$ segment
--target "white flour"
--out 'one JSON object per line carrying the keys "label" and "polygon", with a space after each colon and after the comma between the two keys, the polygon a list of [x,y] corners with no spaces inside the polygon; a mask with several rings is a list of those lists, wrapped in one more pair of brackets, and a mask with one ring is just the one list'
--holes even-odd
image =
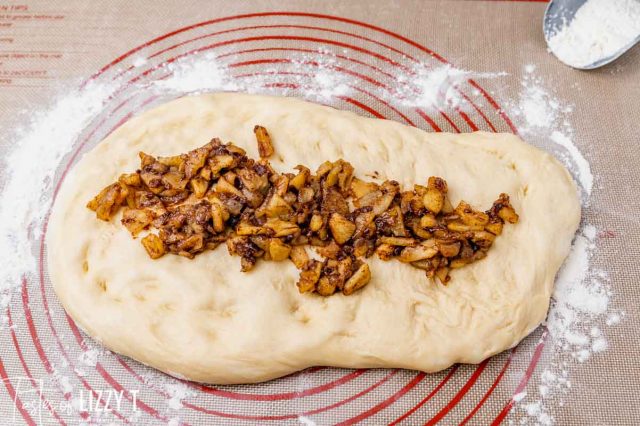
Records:
{"label": "white flour", "polygon": [[94,367],[97,365],[99,356],[101,355],[101,351],[98,349],[92,348],[94,349],[89,349],[81,353],[81,354],[78,358],[81,363],[86,366],[90,367]]}
{"label": "white flour", "polygon": [[8,288],[3,291],[0,291],[0,329],[4,328],[8,323],[9,319],[5,312],[11,301],[12,295]]}
{"label": "white flour", "polygon": [[[102,110],[104,102],[115,89],[118,82],[109,85],[94,85],[81,92],[73,92],[59,99],[50,110],[36,114],[28,125],[14,134],[11,141],[14,148],[6,158],[7,179],[0,196],[11,203],[0,203],[0,253],[4,261],[0,279],[0,329],[6,320],[2,315],[12,301],[10,289],[18,288],[23,276],[30,278],[37,272],[32,242],[38,240],[42,222],[51,202],[53,176],[62,159],[71,149],[81,132]],[[621,321],[622,313],[610,311],[610,293],[606,273],[593,269],[591,259],[596,252],[596,228],[586,224],[577,237],[571,254],[558,278],[547,326],[550,331],[550,344],[554,353],[539,379],[539,391],[528,389],[515,397],[521,412],[543,423],[553,421],[549,408],[558,394],[562,395],[571,388],[570,370],[608,348],[605,326],[613,326]],[[275,74],[283,67],[260,67],[260,74],[234,80],[228,67],[205,54],[198,59],[189,58],[158,70],[158,76],[165,75],[164,79],[149,85],[142,85],[139,89],[170,97],[185,93],[208,91],[233,90],[295,95],[329,104],[334,98],[353,94],[354,79],[335,72],[336,58],[323,52],[323,58],[299,56],[286,66],[287,71],[295,73],[281,78]],[[573,142],[573,131],[569,123],[570,106],[555,98],[552,91],[544,87],[542,79],[535,74],[535,66],[529,64],[525,69],[519,101],[506,103],[524,138],[553,151],[572,171],[581,188],[586,204],[593,185],[593,176],[588,162]],[[432,68],[420,66],[411,74],[395,76],[398,87],[380,94],[396,108],[450,109],[467,107],[460,92],[469,78],[497,78],[505,73],[475,73],[448,66]],[[196,394],[182,383],[151,372],[145,375],[147,384],[168,394],[165,410],[177,424],[184,399]],[[99,360],[100,352],[90,349],[77,360],[81,367],[92,368]],[[268,83],[293,80],[297,87],[273,86]],[[64,389],[72,386],[68,376],[60,374],[59,381]],[[136,58],[136,67],[147,66],[145,58]]]}
{"label": "white flour", "polygon": [[172,410],[180,410],[183,406],[182,401],[187,398],[195,395],[195,392],[185,384],[178,381],[174,381],[174,383],[166,383],[164,388],[169,397],[166,401],[168,408]]}
{"label": "white flour", "polygon": [[582,192],[583,202],[587,202],[593,187],[594,179],[589,163],[572,140],[574,131],[568,119],[573,110],[573,106],[567,105],[559,99],[545,86],[542,78],[536,74],[536,67],[530,64],[525,66],[521,86],[520,96],[517,102],[512,101],[506,102],[510,105],[509,112],[518,122],[518,129],[525,139],[535,142],[548,149],[550,141],[562,149],[557,152],[558,156],[573,173],[574,177],[578,182]]}
{"label": "white flour", "polygon": [[[553,423],[552,407],[562,405],[572,386],[571,373],[580,364],[608,348],[608,343],[602,329],[604,318],[610,309],[611,292],[606,273],[591,266],[590,262],[596,251],[596,228],[587,224],[576,237],[572,250],[558,276],[546,324],[549,334],[547,346],[551,352],[549,359],[541,363],[542,368],[537,378],[538,386],[537,393],[530,384],[527,391],[513,396],[518,412],[534,419],[536,424],[549,425]],[[616,313],[609,316],[619,320],[620,314]],[[615,321],[606,321],[605,325],[613,325]]]}
{"label": "white flour", "polygon": [[298,419],[301,425],[308,426],[316,426],[316,424],[314,421],[309,418],[305,416],[299,416]]}
{"label": "white flour", "polygon": [[154,86],[162,92],[163,90],[180,93],[200,93],[210,91],[229,91],[238,90],[238,85],[231,77],[228,71],[217,61],[213,55],[206,55],[201,60],[194,62],[187,58],[170,64],[163,68],[171,73],[168,78],[153,82]]}
{"label": "white flour", "polygon": [[[337,62],[335,56],[325,51],[319,51],[324,55],[319,57],[304,55],[298,55],[291,58],[291,62],[288,66],[288,74],[281,76],[277,74],[279,68],[274,66],[266,67],[261,67],[259,71],[240,79],[232,78],[229,69],[212,54],[207,54],[195,61],[190,56],[164,67],[169,74],[167,78],[154,82],[153,86],[161,92],[196,93],[215,91],[241,91],[251,93],[260,93],[284,95],[298,94],[307,99],[324,103],[341,96],[348,96],[352,91],[349,85],[351,79],[334,71]],[[296,86],[272,85],[273,81],[284,80],[291,82]]]}
{"label": "white flour", "polygon": [[593,177],[590,166],[588,162],[576,146],[567,135],[558,130],[554,130],[550,137],[553,142],[563,147],[574,161],[583,188],[586,192],[587,196],[590,195],[593,185]]}
{"label": "white flour", "polygon": [[578,10],[573,18],[568,20],[564,19],[563,25],[549,38],[549,46],[551,51],[563,62],[571,66],[582,67],[592,64],[601,59],[609,58],[613,56],[640,36],[640,0],[587,0]]}
{"label": "white flour", "polygon": [[593,320],[605,314],[608,310],[611,292],[606,275],[600,271],[589,268],[589,263],[596,246],[596,228],[588,224],[576,238],[571,253],[557,277],[552,306],[548,319],[547,326],[557,345],[560,344],[565,352],[569,350],[572,356],[582,362],[586,360],[593,352],[599,352],[606,348],[607,344],[600,329]]}
{"label": "white flour", "polygon": [[[507,75],[503,72],[495,73],[483,73],[473,72],[456,68],[448,64],[434,67],[426,64],[417,64],[411,68],[411,72],[401,72],[396,75],[396,81],[392,90],[382,93],[383,98],[392,103],[405,107],[418,107],[428,111],[448,110],[467,107],[467,103],[461,92],[461,87],[470,79],[492,79]],[[471,96],[478,96],[478,93],[472,93]]]}
{"label": "white flour", "polygon": [[530,64],[525,66],[525,73],[521,83],[521,88],[520,99],[517,108],[511,113],[515,117],[519,117],[523,123],[519,127],[520,132],[531,133],[553,126],[560,115],[571,111],[571,107],[562,107],[557,99],[553,98],[542,85],[542,79],[535,74],[536,67]]}
{"label": "white flour", "polygon": [[48,111],[36,112],[24,128],[17,129],[10,141],[13,148],[4,158],[5,181],[0,194],[3,201],[0,205],[0,257],[2,261],[2,271],[0,275],[0,309],[4,312],[9,300],[5,297],[9,289],[19,286],[23,277],[30,278],[35,271],[36,259],[33,253],[31,242],[39,239],[43,219],[50,206],[54,172],[78,135],[101,110],[104,102],[111,92],[104,87],[97,85],[91,85],[81,92],[75,91],[61,99]]}
{"label": "white flour", "polygon": [[[607,273],[594,267],[591,260],[597,253],[597,229],[592,225],[584,223],[574,241],[571,252],[558,274],[546,325],[549,331],[547,351],[551,352],[548,360],[541,362],[542,368],[537,379],[539,383],[537,390],[529,386],[527,391],[513,397],[519,414],[533,419],[535,423],[545,425],[554,423],[552,408],[564,404],[564,397],[571,389],[571,374],[579,365],[609,348],[604,327],[616,325],[624,314],[611,311],[611,290]],[[594,179],[589,163],[573,142],[575,136],[570,121],[573,108],[557,97],[552,89],[548,88],[542,78],[538,76],[534,65],[525,65],[519,100],[510,102],[509,112],[516,120],[520,132],[526,140],[553,150],[569,169],[581,188],[584,206],[588,206]]]}

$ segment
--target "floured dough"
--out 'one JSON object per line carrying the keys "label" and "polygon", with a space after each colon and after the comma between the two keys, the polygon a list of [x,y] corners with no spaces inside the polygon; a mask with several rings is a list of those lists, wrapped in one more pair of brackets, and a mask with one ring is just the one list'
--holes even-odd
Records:
{"label": "floured dough", "polygon": [[[133,118],[83,157],[66,178],[54,208],[47,239],[49,272],[56,292],[68,313],[85,331],[111,349],[166,372],[202,382],[222,384],[260,382],[312,366],[367,367],[395,367],[434,372],[458,362],[475,363],[517,344],[545,319],[555,275],[568,252],[581,215],[576,187],[567,171],[552,156],[525,143],[514,135],[477,132],[470,134],[429,133],[391,121],[372,119],[295,99],[235,94],[215,94],[181,98]],[[290,171],[299,163],[314,169],[323,161],[343,158],[351,163],[360,177],[378,172],[382,178],[396,179],[405,189],[434,175],[447,179],[452,204],[462,199],[484,211],[502,191],[508,193],[521,221],[515,225],[506,225],[485,259],[452,272],[452,281],[446,286],[427,280],[423,271],[396,261],[383,262],[375,257],[367,258],[373,278],[368,286],[351,296],[300,294],[295,284],[299,274],[291,262],[261,262],[249,273],[240,273],[240,258],[230,256],[224,246],[189,259],[170,254],[153,261],[120,223],[120,213],[110,222],[99,221],[85,205],[101,188],[139,167],[138,151],[166,157],[201,146],[215,136],[245,148],[250,157],[258,158],[253,128],[256,123],[269,129],[276,152],[271,164],[279,171]]]}

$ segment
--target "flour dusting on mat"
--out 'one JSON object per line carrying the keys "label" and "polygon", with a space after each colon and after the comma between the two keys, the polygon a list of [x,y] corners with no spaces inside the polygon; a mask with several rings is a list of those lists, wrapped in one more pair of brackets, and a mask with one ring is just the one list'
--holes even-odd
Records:
{"label": "flour dusting on mat", "polygon": [[62,159],[69,151],[76,138],[92,119],[100,113],[104,102],[111,92],[106,86],[91,84],[81,91],[75,91],[60,100],[49,110],[32,114],[29,123],[23,128],[17,129],[10,140],[12,148],[4,159],[2,166],[6,173],[5,182],[0,191],[0,197],[3,201],[0,205],[0,257],[3,261],[0,276],[0,308],[4,312],[10,301],[11,290],[19,286],[23,279],[31,278],[36,269],[36,260],[31,242],[39,240],[43,221],[52,201],[53,183],[53,176]]}
{"label": "flour dusting on mat", "polygon": [[559,99],[546,87],[542,78],[537,74],[535,65],[525,65],[523,74],[519,99],[506,102],[509,107],[509,113],[518,123],[518,129],[524,139],[535,143],[548,150],[550,148],[572,173],[579,184],[582,194],[583,203],[587,202],[593,188],[594,180],[590,165],[582,153],[572,140],[575,132],[569,120],[569,116],[573,111],[573,106]]}
{"label": "flour dusting on mat", "polygon": [[162,91],[166,91],[182,93],[202,93],[210,91],[231,91],[238,90],[238,86],[232,79],[227,69],[211,54],[207,54],[200,60],[194,61],[187,57],[164,66],[162,70],[167,72],[164,77],[153,82],[154,86]]}
{"label": "flour dusting on mat", "polygon": [[[547,344],[548,358],[542,361],[537,374],[538,390],[529,388],[527,392],[514,395],[513,399],[520,414],[532,419],[535,423],[545,425],[554,424],[553,408],[564,403],[564,397],[572,388],[571,371],[609,348],[604,328],[617,324],[624,313],[612,312],[612,292],[607,272],[594,267],[592,260],[597,254],[598,233],[596,227],[590,224],[583,224],[574,241],[571,251],[557,277],[546,324],[549,334]],[[537,75],[535,65],[525,65],[519,100],[508,102],[510,115],[514,118],[524,139],[552,151],[571,171],[582,192],[583,206],[588,206],[594,180],[589,162],[574,143],[575,133],[570,121],[573,108],[557,97],[541,77]]]}
{"label": "flour dusting on mat", "polygon": [[168,393],[169,397],[166,401],[167,406],[172,410],[180,410],[183,406],[183,400],[191,396],[195,396],[195,392],[191,389],[184,383],[176,381],[172,383],[166,383],[164,387],[166,392]]}
{"label": "flour dusting on mat", "polygon": [[512,111],[512,116],[521,118],[521,124],[519,130],[525,133],[530,133],[554,126],[560,115],[571,111],[571,107],[561,107],[559,101],[553,97],[542,85],[542,79],[535,74],[536,66],[527,64],[521,86],[520,98],[516,109]]}
{"label": "flour dusting on mat", "polygon": [[11,294],[8,289],[3,290],[5,291],[0,292],[0,329],[4,328],[8,324],[9,320],[7,314],[5,313],[11,301]]}
{"label": "flour dusting on mat", "polygon": [[551,141],[564,148],[570,156],[575,161],[575,165],[582,184],[583,189],[586,191],[587,195],[590,195],[593,185],[593,177],[590,166],[588,162],[567,134],[557,130],[555,130],[550,134]]}
{"label": "flour dusting on mat", "polygon": [[336,72],[337,61],[336,56],[329,51],[321,50],[317,51],[321,56],[302,54],[293,55],[289,60],[289,70],[283,74],[280,68],[273,66],[261,67],[248,73],[233,77],[227,63],[210,54],[198,58],[188,57],[160,67],[166,73],[153,83],[154,89],[159,89],[160,93],[167,92],[188,93],[192,94],[215,91],[240,91],[250,93],[274,94],[284,96],[296,94],[310,100],[325,103],[335,98],[349,95],[352,90],[350,84],[353,79]]}
{"label": "flour dusting on mat", "polygon": [[609,346],[602,326],[610,325],[607,314],[619,317],[620,313],[609,313],[612,294],[607,273],[590,265],[591,259],[597,252],[597,235],[595,226],[586,225],[576,237],[570,254],[558,275],[547,322],[553,352],[549,361],[543,365],[537,399],[532,395],[522,407],[528,416],[534,417],[541,424],[551,424],[553,419],[550,407],[563,402],[563,396],[569,392],[572,386],[570,372],[577,364],[584,363],[597,354],[606,350]]}
{"label": "flour dusting on mat", "polygon": [[90,367],[94,367],[97,365],[99,356],[101,355],[101,349],[93,348],[85,351],[81,353],[79,357],[79,361],[84,365]]}
{"label": "flour dusting on mat", "polygon": [[383,97],[393,103],[403,107],[415,107],[430,111],[446,110],[467,107],[467,101],[459,88],[470,79],[492,79],[507,75],[503,72],[489,73],[474,72],[457,68],[449,64],[441,65],[435,67],[420,63],[412,67],[407,71],[399,73],[396,77],[396,84],[391,89],[383,93]]}

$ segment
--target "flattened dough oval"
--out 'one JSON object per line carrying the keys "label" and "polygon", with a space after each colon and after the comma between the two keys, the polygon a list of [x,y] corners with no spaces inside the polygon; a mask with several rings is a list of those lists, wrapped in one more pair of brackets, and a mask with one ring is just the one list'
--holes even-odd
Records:
{"label": "flattened dough oval", "polygon": [[[556,273],[567,255],[580,219],[580,205],[577,190],[567,170],[550,155],[527,144],[514,135],[478,132],[467,134],[429,133],[391,121],[365,118],[352,113],[289,98],[226,93],[185,97],[160,106],[130,120],[84,156],[65,178],[54,207],[47,237],[49,275],[55,290],[66,311],[85,331],[107,347],[163,371],[197,381],[218,384],[260,382],[316,365],[356,368],[393,367],[433,372],[457,362],[477,363],[518,343],[545,319]],[[452,272],[452,281],[446,286],[427,280],[423,271],[398,262],[384,262],[374,257],[368,259],[373,277],[367,288],[351,296],[336,295],[327,298],[299,293],[295,283],[299,273],[290,262],[261,262],[249,273],[240,272],[239,258],[229,256],[224,246],[191,259],[170,255],[152,261],[138,240],[133,240],[117,216],[110,222],[99,221],[85,205],[100,189],[138,166],[138,151],[161,156],[175,155],[202,145],[215,136],[243,147],[253,159],[259,156],[252,129],[256,123],[269,129],[276,152],[271,164],[279,171],[289,171],[300,163],[315,169],[322,161],[342,158],[351,163],[360,177],[376,172],[384,179],[396,179],[405,189],[434,175],[446,179],[454,206],[461,198],[484,211],[501,191],[509,194],[521,222],[506,227],[484,260]]]}

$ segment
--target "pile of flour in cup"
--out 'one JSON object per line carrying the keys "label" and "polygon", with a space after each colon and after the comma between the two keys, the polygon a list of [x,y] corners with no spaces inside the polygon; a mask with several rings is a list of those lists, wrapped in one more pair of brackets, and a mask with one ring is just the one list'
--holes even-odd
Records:
{"label": "pile of flour in cup", "polygon": [[[24,276],[31,282],[36,273],[37,261],[31,242],[36,239],[52,200],[53,176],[62,159],[71,149],[79,134],[101,111],[104,103],[119,85],[119,80],[109,84],[92,83],[84,89],[61,97],[48,110],[25,116],[26,125],[8,137],[13,150],[5,157],[5,174],[0,198],[13,202],[0,204],[0,253],[4,262],[0,277],[0,333],[6,331],[8,319],[5,314],[8,306],[19,297],[19,284]],[[577,234],[571,253],[558,277],[551,310],[546,325],[549,331],[549,358],[538,371],[540,387],[515,396],[518,416],[533,416],[540,423],[549,423],[553,420],[550,408],[561,401],[570,390],[572,369],[607,349],[606,328],[619,322],[624,315],[611,307],[611,293],[606,272],[594,269],[590,261],[597,253],[597,228],[585,222]],[[554,96],[553,89],[545,86],[534,65],[523,66],[519,99],[503,99],[507,114],[514,119],[523,138],[553,151],[568,167],[581,188],[583,204],[588,205],[594,179],[588,162],[573,142],[574,133],[569,120],[573,108]],[[475,73],[448,66],[421,66],[416,67],[414,75],[397,76],[399,87],[407,87],[406,82],[411,82],[410,90],[399,90],[393,93],[382,91],[376,94],[398,108],[422,107],[435,109],[464,108],[470,107],[457,89],[469,79],[493,79],[499,85],[505,73]],[[241,82],[233,79],[224,65],[207,55],[185,59],[167,67],[171,77],[139,88],[165,97],[185,93],[229,90],[253,92],[265,82],[259,78],[268,78],[272,83],[274,76],[259,77]],[[331,69],[333,63],[330,57],[319,64],[303,82],[302,96],[312,101],[330,102],[333,97],[350,95],[350,78],[336,75]],[[177,382],[165,378],[161,384],[171,396],[171,403],[167,404],[168,416],[179,421],[180,399],[190,396]],[[309,59],[318,60],[313,56],[301,57],[291,65],[304,70]],[[259,91],[273,94],[288,95],[287,90],[264,89]],[[143,66],[146,62],[139,58],[135,66]],[[60,380],[68,382],[63,375]]]}
{"label": "pile of flour in cup", "polygon": [[[568,65],[579,68],[586,67],[600,60],[613,57],[622,49],[628,46],[640,37],[640,0],[587,0],[576,12],[572,19],[562,19],[562,25],[548,38],[550,50],[563,62]],[[561,8],[560,13],[564,13]]]}

